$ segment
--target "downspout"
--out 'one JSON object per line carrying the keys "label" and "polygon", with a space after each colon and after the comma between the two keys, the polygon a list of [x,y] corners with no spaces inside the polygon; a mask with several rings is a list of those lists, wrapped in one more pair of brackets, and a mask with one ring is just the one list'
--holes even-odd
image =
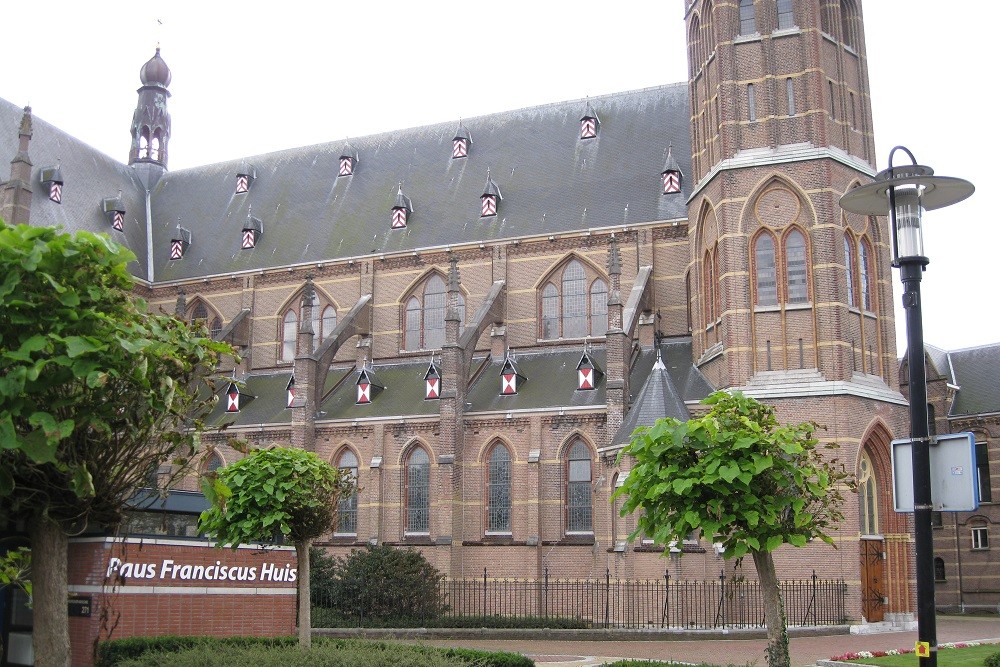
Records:
{"label": "downspout", "polygon": [[151,193],[148,187],[145,191],[145,205],[147,225],[146,230],[147,256],[147,279],[151,284],[154,280],[153,249],[152,219],[151,204]]}

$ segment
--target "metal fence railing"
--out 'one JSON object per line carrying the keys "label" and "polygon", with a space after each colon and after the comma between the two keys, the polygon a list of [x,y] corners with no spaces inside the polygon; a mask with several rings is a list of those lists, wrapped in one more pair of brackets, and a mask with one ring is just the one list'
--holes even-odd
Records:
{"label": "metal fence railing", "polygon": [[[343,600],[334,599],[337,594],[315,595],[313,601],[315,627],[332,624],[357,626],[394,624],[415,627],[424,626],[473,625],[617,628],[654,628],[695,629],[760,627],[765,624],[760,582],[726,577],[724,572],[714,580],[674,580],[667,573],[659,580],[613,579],[609,570],[604,577],[587,579],[558,579],[548,574],[536,579],[491,578],[485,569],[482,577],[441,579],[435,601],[427,590],[419,596],[408,595],[408,591],[390,591],[382,584],[352,582],[340,588],[350,591]],[[791,626],[818,626],[845,623],[846,583],[842,580],[821,579],[814,573],[807,579],[780,582],[787,621]]]}

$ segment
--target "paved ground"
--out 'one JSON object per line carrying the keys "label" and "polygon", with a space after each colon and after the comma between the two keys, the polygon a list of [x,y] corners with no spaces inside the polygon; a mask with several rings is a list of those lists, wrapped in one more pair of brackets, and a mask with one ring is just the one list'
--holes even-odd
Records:
{"label": "paved ground", "polygon": [[[441,646],[454,646],[518,652],[533,658],[542,667],[580,667],[602,664],[616,658],[631,658],[681,661],[696,664],[706,662],[717,665],[767,665],[764,656],[766,640],[750,639],[678,641],[577,641],[452,639],[448,640],[425,640],[420,643]],[[792,638],[790,644],[793,667],[813,665],[816,661],[849,651],[913,648],[918,633],[913,632],[892,632],[869,635],[842,635]],[[937,623],[938,643],[979,640],[1000,641],[1000,617],[957,617],[940,616]]]}

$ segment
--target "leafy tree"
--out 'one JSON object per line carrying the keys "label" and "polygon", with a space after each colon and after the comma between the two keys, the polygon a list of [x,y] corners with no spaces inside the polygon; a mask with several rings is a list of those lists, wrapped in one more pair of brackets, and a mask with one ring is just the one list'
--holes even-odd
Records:
{"label": "leafy tree", "polygon": [[802,548],[814,537],[834,545],[827,532],[842,520],[840,489],[847,476],[838,461],[824,456],[814,433],[818,425],[810,422],[779,426],[774,408],[738,393],[715,392],[702,402],[711,407],[705,415],[683,422],[670,418],[658,420],[654,426],[637,429],[624,452],[636,460],[624,484],[613,496],[626,495],[621,515],[640,511],[633,538],[642,532],[661,544],[681,539],[695,531],[723,546],[725,559],[752,556],[761,584],[768,638],[768,664],[772,667],[789,667],[789,658],[784,610],[772,552],[784,543]]}
{"label": "leafy tree", "polygon": [[309,552],[314,539],[334,528],[339,501],[355,491],[353,477],[335,468],[312,453],[292,446],[253,450],[245,457],[205,477],[202,487],[212,506],[201,514],[199,525],[205,533],[216,538],[221,546],[230,545],[234,548],[245,543],[269,543],[281,537],[289,539],[296,547],[298,566],[298,601],[299,643],[304,649],[311,645],[311,624]]}
{"label": "leafy tree", "polygon": [[52,228],[0,225],[0,524],[27,526],[33,555],[34,645],[37,666],[69,666],[69,636],[66,610],[68,534],[88,527],[111,528],[121,520],[124,505],[138,487],[147,485],[148,472],[165,461],[181,465],[195,453],[200,420],[212,406],[215,391],[205,391],[205,375],[229,349],[170,316],[149,313],[146,304],[132,293],[133,280],[126,268],[135,255],[105,237],[85,232],[69,235]]}
{"label": "leafy tree", "polygon": [[439,589],[443,575],[416,550],[395,548],[387,545],[377,545],[354,551],[348,556],[334,559],[320,555],[317,559],[322,575],[315,579],[312,587],[313,599],[316,604],[333,609],[342,623],[354,625],[366,621],[376,626],[391,622],[406,625],[435,618],[446,609]]}

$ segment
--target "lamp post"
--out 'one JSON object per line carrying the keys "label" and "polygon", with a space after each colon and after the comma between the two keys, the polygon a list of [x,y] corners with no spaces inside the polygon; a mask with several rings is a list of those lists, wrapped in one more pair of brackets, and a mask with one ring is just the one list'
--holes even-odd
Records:
{"label": "lamp post", "polygon": [[[907,363],[909,378],[909,407],[914,497],[914,531],[917,595],[918,641],[929,649],[919,660],[920,667],[937,667],[937,657],[933,553],[931,480],[924,348],[920,294],[921,275],[929,261],[924,254],[922,232],[922,211],[940,208],[962,201],[974,193],[974,185],[962,179],[934,175],[933,169],[918,164],[908,149],[898,145],[890,151],[888,168],[876,175],[874,182],[851,190],[841,198],[839,204],[845,211],[867,215],[890,215],[894,267],[900,268],[907,333]],[[910,159],[911,165],[893,167],[893,157],[897,151],[903,151]]]}

